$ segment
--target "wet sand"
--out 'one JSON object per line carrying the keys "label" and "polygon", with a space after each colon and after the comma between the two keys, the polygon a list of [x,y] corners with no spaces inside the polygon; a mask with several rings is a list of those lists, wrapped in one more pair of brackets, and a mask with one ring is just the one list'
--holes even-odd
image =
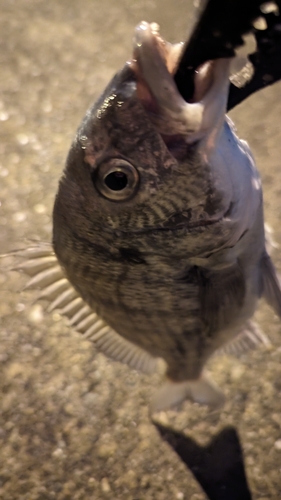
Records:
{"label": "wet sand", "polygon": [[[14,265],[14,258],[3,259],[0,271],[0,355],[1,366],[0,445],[0,497],[4,500],[95,500],[104,499],[141,500],[203,500],[207,498],[197,482],[174,451],[163,441],[148,417],[148,404],[160,378],[141,375],[120,364],[107,359],[67,326],[67,322],[56,313],[47,314],[45,304],[34,303],[35,293],[20,291],[26,280],[16,272],[6,270]],[[23,2],[1,0],[0,78],[0,253],[27,246],[29,239],[50,240],[52,203],[71,140],[88,106],[94,101],[113,75],[131,55],[131,42],[134,26],[142,19],[159,22],[163,36],[174,42],[184,38],[192,16],[187,7],[192,2],[142,1],[131,4],[130,0],[90,2],[27,0]],[[211,364],[212,375],[228,397],[223,411],[215,412],[186,403],[180,412],[161,413],[156,417],[163,426],[169,425],[204,446],[227,426],[234,426],[240,438],[248,481],[254,500],[278,500],[281,496],[281,321],[262,303],[257,316],[261,325],[272,341],[272,347],[247,354],[238,360],[229,357],[217,358]],[[276,243],[281,244],[280,212],[281,200],[281,117],[280,83],[247,100],[231,113],[240,135],[251,144],[261,173],[264,189],[266,221],[271,225]],[[281,271],[281,252],[277,247],[273,252],[274,261]]]}

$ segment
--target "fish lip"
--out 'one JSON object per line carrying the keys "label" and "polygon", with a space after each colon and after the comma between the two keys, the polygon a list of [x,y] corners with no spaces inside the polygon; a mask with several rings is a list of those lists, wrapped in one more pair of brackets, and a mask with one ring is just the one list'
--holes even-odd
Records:
{"label": "fish lip", "polygon": [[[219,59],[208,62],[197,70],[194,80],[195,86],[194,98],[193,102],[186,102],[181,95],[175,83],[173,74],[176,69],[181,50],[178,48],[178,54],[172,52],[174,46],[164,41],[160,36],[154,24],[143,22],[136,27],[135,34],[134,55],[130,65],[136,77],[138,97],[148,113],[149,117],[161,135],[182,135],[187,143],[193,143],[204,137],[209,130],[214,129],[214,123],[218,122],[225,113],[227,102],[229,82],[230,64],[231,59]],[[172,53],[173,62],[169,61]]]}

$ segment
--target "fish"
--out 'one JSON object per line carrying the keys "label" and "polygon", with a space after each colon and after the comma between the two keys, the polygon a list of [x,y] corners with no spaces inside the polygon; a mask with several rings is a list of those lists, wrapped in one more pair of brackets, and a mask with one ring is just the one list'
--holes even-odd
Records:
{"label": "fish", "polygon": [[174,77],[184,44],[170,44],[161,37],[158,25],[143,21],[135,28],[132,57],[113,78],[95,104],[88,110],[77,131],[69,152],[54,203],[52,243],[37,243],[21,252],[22,261],[17,268],[31,276],[26,288],[40,288],[38,299],[49,299],[49,311],[57,309],[70,319],[70,325],[109,357],[149,374],[157,370],[160,360],[164,361],[165,375],[163,383],[154,396],[151,407],[153,412],[175,407],[186,400],[219,408],[224,402],[224,394],[211,378],[206,368],[207,361],[218,352],[238,353],[269,341],[252,319],[260,298],[264,298],[281,318],[281,291],[277,273],[266,246],[261,179],[248,143],[238,138],[234,125],[226,114],[231,57],[207,61],[197,68],[194,74],[194,93],[188,101],[184,99],[178,89]]}

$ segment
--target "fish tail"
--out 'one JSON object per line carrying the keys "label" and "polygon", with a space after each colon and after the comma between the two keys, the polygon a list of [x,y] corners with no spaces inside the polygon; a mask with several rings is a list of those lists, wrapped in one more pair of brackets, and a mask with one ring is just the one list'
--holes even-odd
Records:
{"label": "fish tail", "polygon": [[169,380],[166,381],[154,397],[151,407],[152,413],[158,411],[166,410],[178,405],[184,401],[189,400],[203,405],[207,405],[214,408],[219,408],[224,404],[225,398],[222,392],[210,378],[204,373],[197,379],[180,382],[176,382]]}

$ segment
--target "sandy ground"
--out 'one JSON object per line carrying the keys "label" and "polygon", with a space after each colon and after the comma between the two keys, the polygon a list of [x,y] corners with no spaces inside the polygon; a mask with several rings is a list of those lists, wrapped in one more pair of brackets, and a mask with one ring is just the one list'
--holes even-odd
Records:
{"label": "sandy ground", "polygon": [[[248,492],[233,494],[234,486],[225,494],[233,477],[243,487],[243,474],[236,476],[238,461],[243,469],[239,448],[239,437],[249,487],[254,500],[281,499],[281,351],[280,322],[268,308],[261,306],[258,316],[261,324],[273,342],[272,348],[245,355],[242,359],[218,358],[212,364],[213,376],[228,397],[222,412],[217,413],[186,403],[181,411],[158,414],[157,420],[164,428],[168,426],[182,434],[170,433],[173,446],[180,440],[188,467],[161,437],[149,418],[148,404],[160,377],[143,376],[122,365],[108,360],[68,327],[57,313],[47,315],[43,305],[34,303],[35,294],[20,291],[25,281],[24,277],[6,268],[13,266],[13,258],[5,258],[0,273],[0,359],[1,363],[0,450],[0,497],[4,500],[86,499],[159,500],[223,500],[252,498]],[[159,22],[164,36],[174,42],[184,37],[191,19],[190,1],[121,1],[25,0],[0,0],[0,57],[1,63],[0,94],[0,253],[25,246],[28,239],[50,240],[52,204],[70,142],[87,107],[93,102],[112,76],[130,56],[133,28],[142,19]],[[280,83],[244,103],[232,113],[241,136],[248,140],[255,154],[264,185],[266,218],[273,230],[276,242],[281,244],[280,214],[281,182],[280,168],[281,146],[281,117]],[[277,265],[281,270],[281,254],[277,248],[273,255]],[[208,494],[208,498],[189,469],[196,473]],[[219,488],[213,484],[218,476],[221,482]]]}

